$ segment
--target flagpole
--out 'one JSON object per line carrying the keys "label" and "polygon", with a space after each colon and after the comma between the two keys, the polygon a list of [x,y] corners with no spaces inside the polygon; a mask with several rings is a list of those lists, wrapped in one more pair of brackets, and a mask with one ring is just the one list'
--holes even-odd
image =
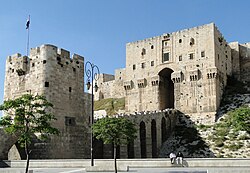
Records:
{"label": "flagpole", "polygon": [[29,32],[30,28],[29,30],[30,18],[30,14],[28,20],[26,24],[26,28],[28,33],[27,34],[27,56],[29,56]]}

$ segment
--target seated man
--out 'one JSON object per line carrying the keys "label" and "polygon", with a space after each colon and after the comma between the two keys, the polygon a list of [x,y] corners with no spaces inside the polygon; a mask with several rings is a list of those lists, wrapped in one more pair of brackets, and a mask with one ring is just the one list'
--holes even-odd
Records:
{"label": "seated man", "polygon": [[175,162],[176,156],[174,153],[170,153],[169,158],[170,156],[171,164],[173,164]]}
{"label": "seated man", "polygon": [[178,152],[176,158],[177,156],[177,164],[181,164],[182,166],[183,160],[183,154],[180,152]]}

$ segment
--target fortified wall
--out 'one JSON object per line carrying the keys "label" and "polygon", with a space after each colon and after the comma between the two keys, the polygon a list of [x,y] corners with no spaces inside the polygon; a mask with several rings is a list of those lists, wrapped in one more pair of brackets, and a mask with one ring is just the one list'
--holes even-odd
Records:
{"label": "fortified wall", "polygon": [[[16,54],[7,58],[6,65],[4,95],[4,100],[13,99],[25,94],[38,94],[46,96],[47,100],[54,105],[52,112],[56,117],[58,119],[52,124],[61,131],[59,136],[52,136],[47,142],[39,141],[37,138],[32,149],[31,158],[46,158],[50,159],[63,158],[90,158],[90,145],[89,112],[91,112],[89,104],[91,104],[90,99],[90,95],[84,92],[84,57],[74,54],[72,58],[70,58],[70,52],[52,45],[42,45],[42,46],[31,49],[29,57]],[[19,152],[14,149],[9,152]],[[11,144],[14,145],[16,141]]]}
{"label": "fortified wall", "polygon": [[227,84],[227,77],[232,75],[243,81],[250,81],[249,74],[250,61],[249,48],[249,44],[243,44],[234,43],[228,44],[214,23],[204,25],[171,33],[167,33],[162,35],[126,44],[126,68],[116,70],[113,80],[106,81],[103,77],[98,80],[99,91],[95,93],[95,99],[98,100],[112,97],[114,98],[125,97],[125,102],[126,112],[162,110],[169,108],[173,108],[190,115],[195,122],[202,123],[211,123],[215,121],[215,114],[220,105],[224,89]]}

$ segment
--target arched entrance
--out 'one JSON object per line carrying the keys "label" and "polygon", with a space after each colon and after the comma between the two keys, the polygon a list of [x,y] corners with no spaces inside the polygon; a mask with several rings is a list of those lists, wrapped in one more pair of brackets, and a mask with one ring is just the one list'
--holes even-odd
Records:
{"label": "arched entrance", "polygon": [[167,120],[163,117],[162,116],[161,125],[161,130],[162,144],[166,141],[167,137],[166,121]]}
{"label": "arched entrance", "polygon": [[145,158],[147,157],[146,152],[146,127],[144,122],[142,121],[140,124],[140,139],[141,153],[141,158]]}
{"label": "arched entrance", "polygon": [[156,121],[153,119],[151,122],[151,132],[152,146],[152,158],[156,158],[157,156],[157,134]]}
{"label": "arched entrance", "polygon": [[129,143],[128,142],[127,148],[127,152],[128,158],[134,158],[134,140],[132,141]]}
{"label": "arched entrance", "polygon": [[159,92],[160,103],[159,108],[161,110],[163,110],[167,108],[174,108],[174,85],[171,79],[171,73],[173,73],[173,70],[168,68],[164,68],[166,69],[161,70],[158,75],[159,75],[161,80],[160,79]]}

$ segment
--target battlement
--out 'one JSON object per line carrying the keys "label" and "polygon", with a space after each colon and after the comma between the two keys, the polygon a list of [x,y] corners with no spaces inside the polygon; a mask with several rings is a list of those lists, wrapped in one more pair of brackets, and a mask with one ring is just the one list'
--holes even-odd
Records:
{"label": "battlement", "polygon": [[80,68],[83,69],[84,63],[84,57],[81,56],[76,54],[73,54],[72,58],[70,58],[70,52],[66,50],[61,48],[57,48],[56,46],[47,44],[44,44],[39,47],[31,48],[30,51],[30,56],[23,56],[19,53],[7,57],[6,63],[6,67],[8,67],[6,72],[12,72],[12,74],[15,70],[17,72],[19,76],[22,75],[29,73],[31,69],[39,64],[47,64],[45,63],[50,62],[54,61],[62,67],[67,66],[72,66],[74,72],[76,68]]}
{"label": "battlement", "polygon": [[172,36],[177,36],[175,35],[183,34],[187,32],[194,32],[199,30],[208,28],[212,26],[218,30],[218,32],[222,35],[219,31],[217,27],[216,27],[214,23],[211,23],[207,24],[191,28],[181,30],[174,32],[167,33],[163,33],[162,35],[149,38],[143,39],[144,40],[139,40],[134,42],[130,42],[125,45],[130,46],[131,46],[136,44],[146,42],[144,43],[149,42],[155,40],[161,39],[159,40],[161,40],[169,38]]}

